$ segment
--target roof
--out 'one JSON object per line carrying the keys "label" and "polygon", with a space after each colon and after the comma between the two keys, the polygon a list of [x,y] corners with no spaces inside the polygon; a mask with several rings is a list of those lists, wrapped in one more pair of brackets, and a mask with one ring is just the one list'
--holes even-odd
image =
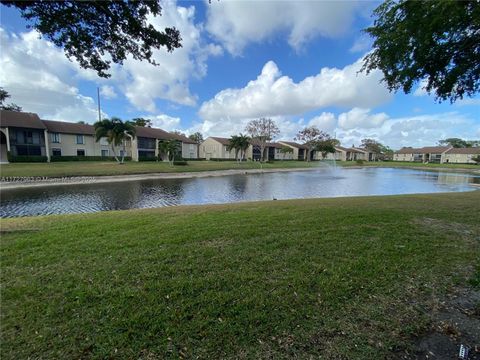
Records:
{"label": "roof", "polygon": [[38,129],[46,129],[45,125],[43,124],[38,115],[34,113],[20,112],[5,110],[0,110],[0,127],[18,127]]}
{"label": "roof", "polygon": [[198,144],[195,141],[181,134],[174,133],[170,133],[170,134],[173,138],[182,142],[182,143],[193,144]]}
{"label": "roof", "polygon": [[222,145],[226,145],[226,146],[230,144],[230,140],[229,138],[217,137],[209,137],[212,139],[222,144]]}
{"label": "roof", "polygon": [[348,150],[356,152],[368,153],[369,151],[367,149],[355,147],[353,147]]}
{"label": "roof", "polygon": [[138,137],[154,138],[155,139],[169,140],[173,138],[172,134],[160,129],[147,127],[135,126],[135,135]]}
{"label": "roof", "polygon": [[425,154],[429,153],[440,154],[446,151],[451,148],[448,146],[433,146],[429,147],[415,148],[409,147],[405,147],[394,153],[397,154]]}
{"label": "roof", "polygon": [[480,147],[472,147],[468,148],[453,148],[447,151],[446,154],[480,154]]}
{"label": "roof", "polygon": [[280,141],[281,144],[283,144],[293,147],[301,149],[306,149],[309,148],[305,145],[299,144],[294,142],[284,141]]}
{"label": "roof", "polygon": [[59,133],[74,134],[95,135],[95,130],[93,125],[67,122],[59,121],[45,120],[41,120],[46,127],[49,132]]}
{"label": "roof", "polygon": [[279,143],[273,142],[270,143],[267,143],[266,146],[269,147],[278,148],[282,148],[285,146]]}

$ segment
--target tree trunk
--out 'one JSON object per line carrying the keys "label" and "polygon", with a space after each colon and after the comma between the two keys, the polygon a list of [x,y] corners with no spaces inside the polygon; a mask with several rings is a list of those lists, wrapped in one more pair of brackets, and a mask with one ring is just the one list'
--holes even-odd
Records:
{"label": "tree trunk", "polygon": [[116,154],[115,147],[114,148],[114,143],[112,142],[111,144],[112,150],[114,157],[118,164],[119,162],[120,164],[120,162]]}
{"label": "tree trunk", "polygon": [[260,145],[260,149],[261,153],[260,160],[262,162],[264,161],[264,157],[265,145],[261,144],[263,145]]}
{"label": "tree trunk", "polygon": [[124,162],[125,155],[126,149],[125,140],[123,140],[122,145],[122,153],[121,160],[120,164],[123,164]]}

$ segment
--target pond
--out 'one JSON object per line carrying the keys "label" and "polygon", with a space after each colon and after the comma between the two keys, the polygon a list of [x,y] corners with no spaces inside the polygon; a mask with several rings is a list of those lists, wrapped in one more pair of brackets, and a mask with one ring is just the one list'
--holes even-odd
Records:
{"label": "pond", "polygon": [[92,212],[109,210],[162,207],[179,205],[232,203],[245,201],[353,196],[470,191],[476,188],[470,184],[480,184],[480,176],[460,173],[431,172],[406,169],[385,168],[333,169],[321,168],[315,171],[298,171],[182,179],[141,180],[112,183],[71,185],[17,189],[5,189],[1,191],[0,217],[13,217],[55,214]]}

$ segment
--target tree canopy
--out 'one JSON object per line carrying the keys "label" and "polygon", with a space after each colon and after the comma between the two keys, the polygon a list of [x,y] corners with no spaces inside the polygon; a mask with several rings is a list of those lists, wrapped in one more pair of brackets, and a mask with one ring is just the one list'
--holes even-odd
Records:
{"label": "tree canopy", "polygon": [[[108,143],[111,145],[111,148],[115,158],[118,163],[123,164],[124,162],[124,158],[126,153],[125,142],[128,137],[135,137],[135,131],[134,124],[128,121],[124,122],[119,118],[115,117],[110,118],[112,119],[105,119],[98,121],[94,123],[95,135],[95,140],[98,141],[102,138],[106,138]],[[119,160],[116,153],[115,146],[120,146],[118,145],[122,145],[123,149],[121,159]]]}
{"label": "tree canopy", "polygon": [[130,121],[136,126],[145,127],[150,127],[152,126],[152,122],[150,119],[140,118],[134,118]]}
{"label": "tree canopy", "polygon": [[365,58],[362,70],[368,73],[376,69],[381,70],[389,91],[396,91],[402,88],[405,93],[410,92],[415,84],[420,83],[428,93],[434,93],[438,101],[449,100],[453,102],[466,96],[472,96],[480,90],[480,1],[428,1],[388,0],[374,10],[374,25],[363,30],[374,38],[373,49]]}
{"label": "tree canopy", "polygon": [[7,91],[0,87],[0,109],[4,110],[15,111],[22,111],[22,108],[19,106],[13,103],[7,104],[5,102],[7,99],[11,97],[11,96]]}
{"label": "tree canopy", "polygon": [[448,139],[439,140],[439,144],[445,146],[451,146],[455,148],[466,148],[480,146],[480,140],[470,140],[472,141],[462,139],[460,138],[446,138]]}
{"label": "tree canopy", "polygon": [[269,118],[261,117],[263,118],[252,120],[246,126],[245,130],[250,136],[250,143],[255,146],[259,146],[261,156],[260,160],[264,161],[265,156],[264,152],[268,141],[272,141],[280,132],[279,128],[273,120]]}
{"label": "tree canopy", "polygon": [[[330,136],[328,134],[314,126],[310,126],[303,129],[298,132],[294,140],[302,141],[307,148],[307,161],[310,161],[310,152],[318,148],[320,144],[330,139]],[[333,147],[333,145],[330,146]]]}
{"label": "tree canopy", "polygon": [[21,16],[29,22],[28,28],[33,28],[38,31],[57,46],[62,47],[68,58],[77,60],[81,67],[87,69],[93,69],[101,77],[110,77],[109,71],[111,63],[122,64],[129,54],[136,60],[147,61],[153,65],[157,65],[153,57],[153,50],[165,47],[169,52],[181,46],[181,37],[179,31],[173,27],[159,31],[147,21],[148,14],[161,15],[162,9],[158,1],[147,0],[125,1],[15,1],[0,0],[3,5],[15,7],[20,10]]}

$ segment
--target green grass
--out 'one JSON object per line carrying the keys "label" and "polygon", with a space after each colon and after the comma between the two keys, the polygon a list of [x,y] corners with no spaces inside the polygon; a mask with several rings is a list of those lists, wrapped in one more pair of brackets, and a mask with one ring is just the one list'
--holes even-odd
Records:
{"label": "green grass", "polygon": [[[191,161],[185,166],[171,166],[167,163],[161,162],[128,162],[122,165],[112,162],[102,162],[86,161],[84,162],[64,162],[42,163],[16,163],[0,165],[0,175],[3,177],[28,177],[32,176],[53,177],[118,175],[131,174],[164,173],[209,171],[216,170],[241,169],[260,169],[260,164],[257,162],[246,162],[239,164],[234,161],[217,162],[215,161]],[[461,169],[480,170],[480,166],[463,164],[426,164],[403,162],[365,162],[362,166],[403,167],[415,167]],[[318,162],[288,161],[276,161],[272,163],[266,163],[262,165],[264,169],[305,168],[323,166]],[[336,162],[340,166],[358,166],[357,162]]]}
{"label": "green grass", "polygon": [[230,205],[182,207],[1,220],[1,359],[47,358],[144,359],[179,358],[275,358],[389,359],[410,347],[415,337],[427,331],[429,307],[455,286],[467,286],[480,262],[480,191],[466,193],[262,202]]}

